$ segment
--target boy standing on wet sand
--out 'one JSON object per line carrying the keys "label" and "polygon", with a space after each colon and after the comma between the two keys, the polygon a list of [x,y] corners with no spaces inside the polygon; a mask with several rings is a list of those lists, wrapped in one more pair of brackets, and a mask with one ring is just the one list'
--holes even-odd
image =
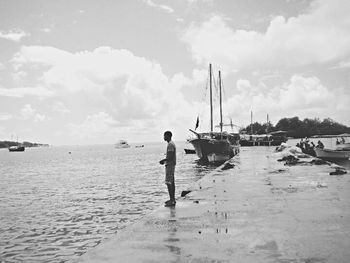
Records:
{"label": "boy standing on wet sand", "polygon": [[172,138],[172,134],[169,130],[164,133],[164,141],[168,142],[166,154],[166,158],[161,160],[159,163],[163,165],[164,163],[165,165],[165,183],[167,186],[168,191],[170,199],[164,203],[166,207],[175,206],[176,203],[175,198],[175,182],[174,177],[176,161],[176,147],[174,143],[171,139]]}

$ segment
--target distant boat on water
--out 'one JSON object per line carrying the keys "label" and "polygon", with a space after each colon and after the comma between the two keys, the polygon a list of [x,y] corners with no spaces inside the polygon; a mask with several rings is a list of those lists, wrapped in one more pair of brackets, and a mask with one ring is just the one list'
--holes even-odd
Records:
{"label": "distant boat on water", "polygon": [[189,149],[185,148],[184,150],[186,154],[196,154],[196,151],[193,149]]}
{"label": "distant boat on water", "polygon": [[[223,131],[222,110],[222,99],[221,72],[219,71],[220,114],[220,132],[213,132],[213,107],[212,84],[212,67],[210,63],[209,67],[210,107],[210,116],[211,128],[210,132],[198,133],[190,129],[197,137],[189,140],[189,141],[193,146],[197,155],[201,161],[211,163],[222,162],[226,161],[231,158],[239,152],[239,134],[230,133]],[[198,127],[199,119],[197,119],[196,127]]]}
{"label": "distant boat on water", "polygon": [[115,148],[130,148],[130,146],[126,140],[119,140],[118,143],[115,144]]}
{"label": "distant boat on water", "polygon": [[23,146],[15,145],[17,146],[11,146],[7,149],[11,152],[21,152],[25,151],[25,147]]}
{"label": "distant boat on water", "polygon": [[[11,146],[7,149],[11,152],[21,152],[25,151],[25,147],[21,144],[18,141],[18,137],[17,135],[17,140],[16,145]],[[11,139],[12,141],[12,137],[11,135]]]}

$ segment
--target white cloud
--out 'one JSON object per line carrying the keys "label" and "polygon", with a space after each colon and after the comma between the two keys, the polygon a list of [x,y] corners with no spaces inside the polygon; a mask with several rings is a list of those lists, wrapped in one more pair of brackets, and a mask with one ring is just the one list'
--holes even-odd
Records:
{"label": "white cloud", "polygon": [[61,113],[66,114],[71,112],[66,106],[63,102],[59,101],[53,103],[51,108],[52,108],[53,111]]}
{"label": "white cloud", "polygon": [[12,76],[13,80],[15,81],[19,81],[25,77],[28,76],[28,73],[24,71],[18,71],[12,74]]}
{"label": "white cloud", "polygon": [[[69,103],[69,118],[79,111],[81,120],[81,114],[88,114],[86,121],[79,123],[76,117],[71,127],[81,130],[88,126],[94,115],[92,112],[103,112],[113,119],[118,127],[125,129],[130,128],[129,133],[141,133],[140,130],[162,129],[182,126],[183,133],[187,133],[187,129],[183,130],[183,126],[195,119],[191,103],[187,102],[180,90],[185,87],[192,87],[200,82],[202,84],[206,77],[206,71],[194,70],[193,79],[188,78],[181,74],[176,74],[170,78],[163,73],[160,65],[145,58],[136,56],[128,50],[117,50],[107,47],[100,47],[92,51],[87,51],[76,53],[71,53],[50,47],[26,46],[21,49],[12,60],[17,70],[24,71],[28,68],[38,68],[36,79],[38,79],[41,86],[46,88],[49,94]],[[56,111],[67,111],[65,105],[57,104],[53,106]],[[18,91],[6,95],[19,96],[25,90],[15,90]],[[109,134],[111,128],[107,125],[101,125],[102,129]],[[104,121],[108,120],[106,115],[97,115]],[[91,133],[98,130],[92,128],[85,131]],[[81,106],[78,110],[76,105]]]}
{"label": "white cloud", "polygon": [[[140,141],[158,140],[164,130],[172,129],[179,139],[185,139],[188,134],[188,128],[193,128],[197,114],[201,112],[201,130],[206,130],[208,126],[202,115],[207,115],[208,106],[198,102],[203,98],[197,96],[195,100],[187,100],[183,94],[183,89],[198,87],[201,95],[208,73],[206,69],[194,70],[190,78],[180,74],[169,77],[164,74],[159,64],[137,56],[126,50],[117,50],[107,47],[101,47],[91,51],[72,53],[52,48],[42,47],[27,47],[15,56],[22,69],[35,64],[43,67],[39,77],[40,85],[56,96],[58,101],[51,106],[54,111],[66,113],[66,122],[70,123],[65,131],[61,131],[61,135],[71,139],[71,143],[95,143],[103,141],[108,142],[114,141],[126,134]],[[272,121],[276,121],[280,118],[292,115],[297,115],[301,117],[332,117],[329,113],[334,111],[334,104],[338,115],[346,118],[346,109],[350,102],[348,97],[342,95],[342,90],[331,91],[326,86],[322,85],[318,78],[295,75],[285,84],[274,87],[266,88],[263,83],[254,84],[253,80],[239,79],[236,86],[238,92],[224,103],[225,117],[232,117],[234,122],[240,124],[247,124],[250,119],[250,109],[253,105],[255,120],[260,122],[266,120],[266,113],[270,114]],[[30,116],[38,121],[47,119],[44,115],[38,113],[29,105],[24,108],[22,116]],[[77,108],[81,109],[79,117],[75,116]],[[68,102],[69,109],[61,101]]]}
{"label": "white cloud", "polygon": [[45,66],[58,66],[67,62],[71,60],[72,55],[68,52],[53,47],[43,46],[22,46],[19,52],[15,54],[13,59],[11,60],[15,69],[17,70],[28,64],[39,64]]}
{"label": "white cloud", "polygon": [[240,93],[245,93],[249,91],[252,87],[251,88],[251,84],[249,80],[241,79],[240,78],[237,82],[236,86],[237,86],[238,91],[242,92]]}
{"label": "white cloud", "polygon": [[48,33],[52,32],[52,28],[47,27],[40,30],[44,31],[42,32]]}
{"label": "white cloud", "polygon": [[174,11],[174,9],[167,5],[156,4],[154,1],[150,0],[143,0],[146,4],[152,7],[158,8],[168,13],[173,13]]}
{"label": "white cloud", "polygon": [[85,120],[81,124],[76,124],[72,123],[68,125],[70,130],[71,135],[74,137],[79,137],[85,139],[94,138],[104,136],[110,137],[111,135],[115,134],[117,129],[118,121],[114,120],[112,116],[105,112],[100,112],[95,114],[87,116]]}
{"label": "white cloud", "polygon": [[31,34],[27,33],[20,29],[14,29],[7,32],[4,31],[0,31],[0,38],[6,39],[9,40],[16,42],[18,42],[23,38],[30,35]]}
{"label": "white cloud", "polygon": [[33,96],[41,98],[45,98],[53,96],[53,92],[41,86],[37,86],[39,87],[29,87],[9,88],[1,88],[0,86],[0,97],[14,97],[21,98],[27,96]]}
{"label": "white cloud", "polygon": [[37,114],[39,113],[35,114],[34,119],[35,122],[40,122],[46,120],[46,116],[43,114]]}
{"label": "white cloud", "polygon": [[176,21],[180,23],[184,23],[186,21],[182,18],[176,18]]}
{"label": "white cloud", "polygon": [[20,114],[23,119],[32,119],[36,122],[40,122],[45,120],[46,118],[46,116],[42,114],[37,113],[35,109],[34,110],[30,104],[26,104],[20,111]]}
{"label": "white cloud", "polygon": [[35,111],[30,104],[26,104],[20,111],[21,116],[26,119],[28,119],[34,116],[35,112]]}
{"label": "white cloud", "polygon": [[240,123],[249,124],[250,120],[250,110],[252,106],[254,113],[254,121],[265,122],[266,118],[266,114],[270,114],[275,122],[281,118],[297,116],[301,118],[311,118],[316,117],[323,118],[330,117],[335,119],[344,123],[348,123],[347,117],[348,105],[350,105],[350,100],[348,96],[343,96],[344,92],[342,89],[330,89],[322,84],[317,77],[306,77],[299,75],[293,75],[289,81],[278,87],[272,88],[266,93],[260,83],[257,85],[253,85],[247,80],[241,80],[237,81],[237,89],[239,93],[229,98],[224,107],[228,109],[230,116],[234,116],[234,120]]}
{"label": "white cloud", "polygon": [[339,64],[333,67],[334,69],[341,68],[350,68],[350,59],[342,61],[341,61],[338,63]]}
{"label": "white cloud", "polygon": [[33,117],[36,111],[35,108],[34,110],[30,104],[25,104],[23,108],[20,111],[21,115],[25,118],[29,118]]}
{"label": "white cloud", "polygon": [[4,121],[12,119],[14,117],[12,115],[7,113],[2,113],[4,114],[0,114],[0,121]]}
{"label": "white cloud", "polygon": [[319,79],[315,77],[310,77],[306,78],[301,76],[295,75],[291,79],[289,84],[285,85],[280,91],[280,105],[282,109],[286,109],[290,110],[294,109],[303,110],[324,109],[328,102],[337,100],[334,93],[330,92],[326,87],[321,84]]}
{"label": "white cloud", "polygon": [[[35,64],[44,65],[48,67],[41,72],[41,85],[46,87],[52,92],[62,95],[71,93],[84,92],[91,93],[103,97],[112,103],[116,109],[126,111],[123,113],[137,111],[141,114],[160,113],[162,109],[163,99],[169,100],[167,94],[177,92],[178,86],[172,84],[172,81],[177,81],[180,76],[170,79],[164,75],[159,64],[149,61],[144,58],[135,56],[130,52],[126,50],[114,50],[108,47],[100,47],[91,52],[87,51],[73,54],[64,51],[49,47],[35,47],[23,47],[13,60],[17,68],[22,68]],[[181,79],[185,82],[185,77]]]}
{"label": "white cloud", "polygon": [[276,68],[290,66],[308,65],[314,63],[323,63],[339,59],[350,54],[350,23],[348,14],[350,13],[350,6],[347,0],[339,0],[335,1],[327,0],[321,0],[312,2],[309,12],[287,19],[281,16],[274,17],[271,21],[265,33],[261,33],[256,31],[236,30],[230,27],[227,19],[217,15],[212,16],[209,20],[201,24],[193,24],[186,30],[182,36],[182,40],[190,46],[194,58],[200,63],[209,61],[213,61],[229,68],[239,69],[250,68]]}
{"label": "white cloud", "polygon": [[189,4],[193,4],[201,2],[207,3],[211,3],[215,1],[213,0],[186,0]]}

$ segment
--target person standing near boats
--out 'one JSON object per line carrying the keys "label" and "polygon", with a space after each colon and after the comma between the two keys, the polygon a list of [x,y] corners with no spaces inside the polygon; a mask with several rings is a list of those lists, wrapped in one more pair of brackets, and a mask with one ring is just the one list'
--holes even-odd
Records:
{"label": "person standing near boats", "polygon": [[167,186],[168,191],[170,199],[164,203],[166,207],[175,206],[176,203],[175,198],[175,177],[176,155],[176,148],[175,143],[171,140],[172,136],[172,134],[169,130],[164,133],[164,141],[168,142],[166,153],[166,158],[159,161],[161,165],[165,164],[165,183]]}
{"label": "person standing near boats", "polygon": [[324,149],[324,144],[319,140],[316,147],[322,149]]}

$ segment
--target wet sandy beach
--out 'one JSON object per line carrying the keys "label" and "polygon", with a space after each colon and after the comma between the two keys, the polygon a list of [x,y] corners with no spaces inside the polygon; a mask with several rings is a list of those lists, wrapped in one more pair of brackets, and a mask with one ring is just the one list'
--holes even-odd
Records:
{"label": "wet sandy beach", "polygon": [[230,161],[235,167],[224,171],[220,167],[190,187],[191,192],[178,200],[175,208],[160,207],[136,223],[118,232],[114,238],[107,240],[81,257],[77,262],[345,262],[350,262],[350,182],[349,173],[342,175],[330,175],[335,169],[328,165],[305,165],[287,166],[277,161],[281,156],[272,152],[272,148],[262,147],[254,148],[241,148],[241,153]]}

